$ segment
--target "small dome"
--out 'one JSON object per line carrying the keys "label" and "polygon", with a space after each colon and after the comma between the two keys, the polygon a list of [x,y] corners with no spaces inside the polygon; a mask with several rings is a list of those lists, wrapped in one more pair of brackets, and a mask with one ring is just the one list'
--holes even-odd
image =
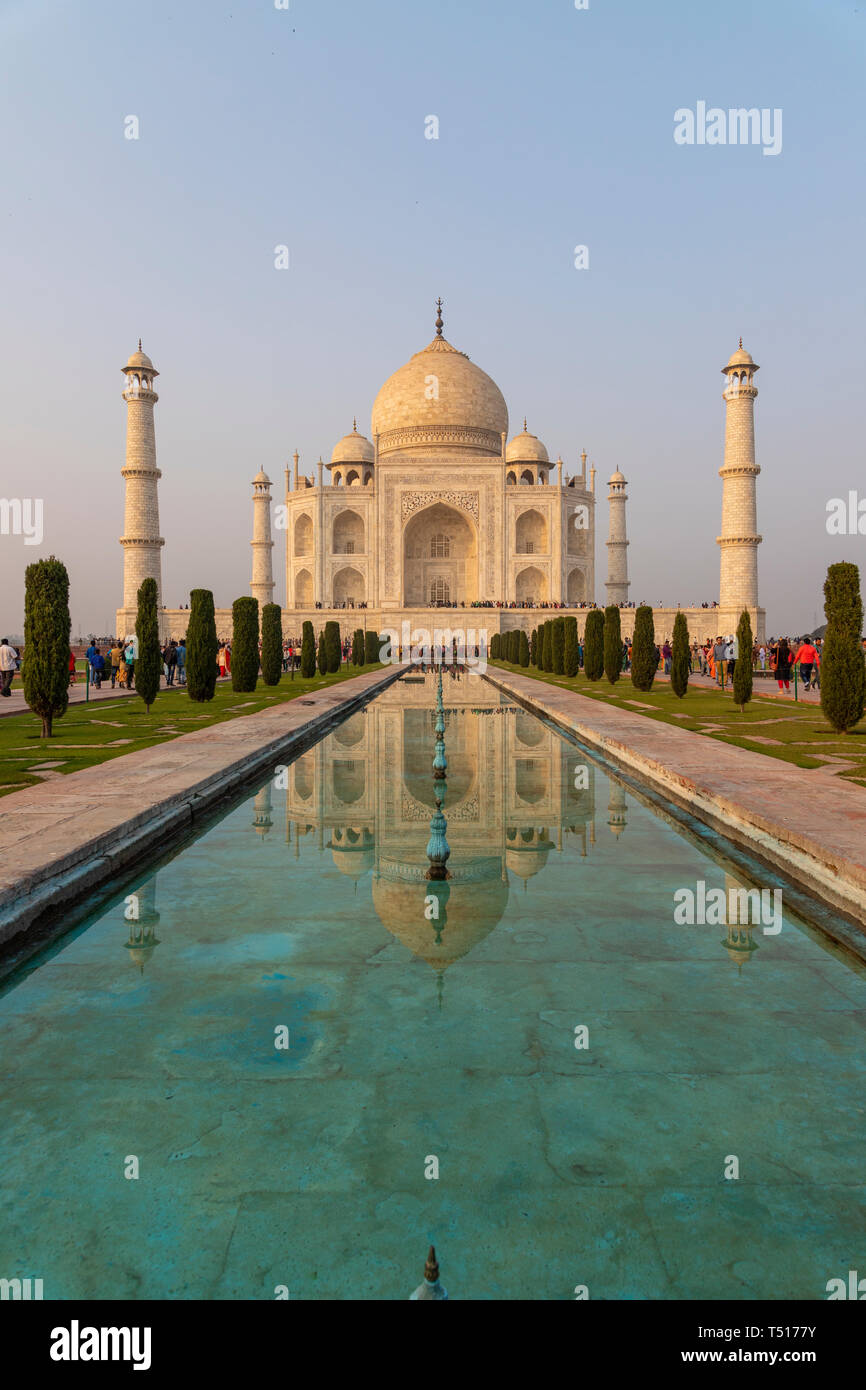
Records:
{"label": "small dome", "polygon": [[267,486],[271,486],[271,480],[262,468],[253,480],[253,484],[266,484]]}
{"label": "small dome", "polygon": [[619,469],[617,469],[609,480],[609,485],[616,484],[626,484],[627,481],[625,477]]}
{"label": "small dome", "polygon": [[524,428],[522,433],[514,437],[506,447],[506,462],[511,463],[533,462],[549,465],[549,458],[546,448],[538,437],[528,431],[526,419],[524,419]]}
{"label": "small dome", "polygon": [[744,349],[742,345],[742,339],[740,339],[738,348],[732,355],[723,371],[742,366],[750,366],[757,371],[758,368],[749,352]]}
{"label": "small dome", "polygon": [[126,369],[143,369],[154,370],[152,361],[141,349],[141,340],[139,340],[139,345],[138,350],[131,355],[126,365]]}
{"label": "small dome", "polygon": [[353,431],[342,438],[335,446],[331,456],[330,467],[338,464],[361,463],[373,463],[375,458],[375,452],[373,444],[357,430],[357,425],[355,421]]}

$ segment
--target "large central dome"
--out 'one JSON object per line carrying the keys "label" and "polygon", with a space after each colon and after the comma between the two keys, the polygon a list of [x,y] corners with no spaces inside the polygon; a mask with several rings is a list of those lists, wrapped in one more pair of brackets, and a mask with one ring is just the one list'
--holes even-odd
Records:
{"label": "large central dome", "polygon": [[437,335],[427,347],[416,353],[386,381],[377,395],[372,412],[372,436],[378,436],[379,454],[402,449],[414,451],[420,448],[462,448],[478,452],[501,454],[503,433],[508,432],[508,414],[505,401],[495,381],[441,336],[441,318],[437,323]]}

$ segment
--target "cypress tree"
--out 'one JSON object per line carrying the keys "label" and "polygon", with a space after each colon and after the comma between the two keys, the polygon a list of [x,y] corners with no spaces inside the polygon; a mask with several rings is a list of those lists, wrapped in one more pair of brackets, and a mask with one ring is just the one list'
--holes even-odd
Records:
{"label": "cypress tree", "polygon": [[821,669],[821,707],[829,722],[838,733],[845,734],[857,725],[863,716],[866,687],[866,674],[862,644],[863,611],[858,567],[852,563],[843,562],[829,566],[824,587],[827,626],[824,639]]}
{"label": "cypress tree", "polygon": [[317,649],[317,668],[320,675],[326,675],[328,668],[328,653],[324,628],[319,633]]}
{"label": "cypress tree", "polygon": [[519,663],[522,668],[528,668],[530,664],[530,655],[529,642],[525,631],[521,630],[519,636]]}
{"label": "cypress tree", "polygon": [[352,653],[352,664],[357,667],[362,667],[364,664],[364,646],[363,629],[358,628],[353,632]]}
{"label": "cypress tree", "polygon": [[244,596],[235,600],[232,607],[233,626],[231,656],[231,675],[233,692],[248,693],[256,690],[260,661],[259,654],[259,611],[258,600],[250,596]]}
{"label": "cypress tree", "polygon": [[510,647],[510,660],[511,664],[515,665],[519,664],[520,646],[520,637],[519,630],[514,629],[509,635]]}
{"label": "cypress tree", "polygon": [[338,621],[327,621],[325,627],[325,640],[328,663],[328,671],[333,674],[339,672],[342,663],[341,634]]}
{"label": "cypress tree", "polygon": [[533,667],[538,667],[538,634],[535,627],[532,631],[530,641],[530,661]]}
{"label": "cypress tree", "polygon": [[642,605],[636,610],[632,649],[632,663],[631,676],[634,689],[645,692],[651,691],[657,667],[653,615],[651,607],[647,605]]}
{"label": "cypress tree", "polygon": [[261,665],[263,681],[268,686],[278,686],[281,677],[283,648],[281,607],[274,603],[268,603],[262,607],[262,632]]}
{"label": "cypress tree", "polygon": [[560,675],[564,674],[564,622],[562,618],[552,620],[552,664],[553,672]]}
{"label": "cypress tree", "polygon": [[604,671],[604,647],[605,625],[604,615],[600,609],[593,609],[588,613],[585,630],[585,641],[584,662],[585,676],[591,681],[599,680]]}
{"label": "cypress tree", "polygon": [[615,683],[620,677],[622,665],[622,644],[619,606],[610,605],[604,610],[603,623],[603,666],[605,675],[611,684]]}
{"label": "cypress tree", "polygon": [[741,615],[737,630],[738,653],[733,674],[733,699],[743,713],[745,704],[751,700],[753,683],[752,656],[753,640],[748,611],[744,610]]}
{"label": "cypress tree", "polygon": [[138,651],[135,667],[135,689],[143,700],[148,713],[158,693],[163,666],[159,634],[157,603],[158,595],[156,580],[151,577],[144,580],[138,591],[137,600],[136,634]]}
{"label": "cypress tree", "polygon": [[65,565],[52,556],[27,566],[25,573],[25,604],[23,678],[24,697],[29,708],[42,719],[42,738],[52,737],[53,720],[64,715],[68,706],[70,644],[69,581]]}
{"label": "cypress tree", "polygon": [[489,655],[492,660],[500,659],[500,652],[501,642],[500,635],[497,631],[492,637],[490,643]]}
{"label": "cypress tree", "polygon": [[551,673],[553,669],[552,626],[551,621],[546,621],[543,625],[542,631],[543,635],[542,656],[542,670],[547,673]]}
{"label": "cypress tree", "polygon": [[313,626],[311,620],[304,620],[302,628],[302,637],[300,667],[300,673],[303,679],[310,679],[315,675],[316,665],[316,653]]}
{"label": "cypress tree", "polygon": [[217,658],[219,647],[216,633],[213,594],[207,589],[193,589],[190,595],[190,614],[187,626],[187,657],[186,666],[188,695],[193,701],[201,703],[211,700],[214,695],[218,671]]}
{"label": "cypress tree", "polygon": [[577,677],[579,668],[579,656],[577,622],[575,616],[569,616],[564,619],[565,638],[564,643],[564,674],[571,678]]}
{"label": "cypress tree", "polygon": [[[690,645],[688,628],[685,615],[678,610],[674,622],[670,679],[671,689],[678,698],[682,698],[687,692],[689,680],[689,657]],[[751,670],[751,633],[749,633],[748,651],[749,655],[749,665]]]}
{"label": "cypress tree", "polygon": [[379,649],[380,647],[379,634],[371,630],[367,630],[365,638],[365,664],[375,664],[379,662]]}

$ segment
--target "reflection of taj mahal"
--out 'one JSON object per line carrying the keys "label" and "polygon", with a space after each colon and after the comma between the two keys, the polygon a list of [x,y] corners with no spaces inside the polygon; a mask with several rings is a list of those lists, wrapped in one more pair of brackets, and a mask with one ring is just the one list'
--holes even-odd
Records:
{"label": "reflection of taj mahal", "polygon": [[[333,614],[347,629],[360,624],[381,631],[404,621],[425,628],[436,622],[436,609],[450,609],[449,625],[495,631],[538,623],[530,605],[553,604],[574,609],[582,633],[588,603],[629,603],[626,477],[618,468],[610,477],[607,577],[602,593],[595,576],[595,469],[587,470],[584,450],[578,471],[566,476],[561,457],[552,464],[545,446],[526,426],[509,440],[507,404],[493,379],[444,338],[440,301],[433,340],[388,378],[373,402],[371,439],[354,428],[336,444],[326,465],[320,457],[314,476],[301,473],[299,454],[285,471],[285,493],[272,518],[271,480],[262,468],[253,480],[252,594],[261,605],[274,600],[273,531],[283,532],[285,548],[284,633],[297,636],[303,616],[313,615],[317,630]],[[753,416],[755,363],[741,347],[725,366],[727,418],[723,492],[720,610],[685,609],[692,637],[703,638],[734,629],[743,607],[750,608],[755,635],[763,635],[763,611],[757,608],[757,550]],[[154,418],[156,368],[139,346],[126,365],[127,438],[123,605],[116,618],[119,634],[133,630],[138,586],[151,575],[162,592]],[[186,632],[186,611],[162,608],[163,635]],[[675,610],[657,610],[656,637],[671,636]],[[218,632],[231,633],[230,608],[217,608]],[[462,610],[490,601],[521,608],[493,607],[472,615]],[[623,632],[632,631],[632,609],[623,610]],[[363,619],[346,616],[361,607]]]}
{"label": "reflection of taj mahal", "polygon": [[[428,862],[425,851],[434,804],[432,774],[434,676],[399,681],[289,766],[287,790],[274,791],[270,783],[257,795],[254,825],[257,833],[281,833],[298,857],[315,847],[330,853],[339,872],[359,882],[370,876],[373,907],[383,924],[417,956],[440,968],[465,955],[496,926],[516,885],[526,887],[568,840],[577,845],[580,855],[590,855],[595,839],[595,769],[571,746],[529,714],[504,705],[500,693],[478,676],[464,674],[458,681],[445,680],[446,738],[448,757],[446,810],[450,848],[447,920],[440,930],[424,916]],[[610,833],[618,838],[625,825],[625,793],[620,783],[607,816]]]}

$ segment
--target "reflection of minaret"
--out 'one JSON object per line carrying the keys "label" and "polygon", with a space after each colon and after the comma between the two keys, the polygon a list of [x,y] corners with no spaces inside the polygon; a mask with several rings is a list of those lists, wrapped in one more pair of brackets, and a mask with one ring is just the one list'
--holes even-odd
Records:
{"label": "reflection of minaret", "polygon": [[127,897],[124,916],[128,923],[128,939],[124,944],[129,953],[131,962],[137,966],[142,974],[145,962],[149,961],[159,940],[156,935],[156,928],[161,918],[155,906],[156,875],[153,875]]}
{"label": "reflection of minaret", "polygon": [[614,837],[619,838],[627,824],[627,809],[626,792],[624,784],[611,776],[610,781],[610,795],[608,808],[609,812],[608,824]]}
{"label": "reflection of minaret", "polygon": [[[733,923],[729,920],[732,914],[729,910],[726,914],[727,920],[727,936],[721,943],[725,948],[729,957],[737,966],[739,975],[742,970],[742,966],[749,961],[753,952],[759,949],[759,943],[753,941],[754,923]],[[725,889],[726,903],[730,905],[736,898],[732,898],[732,892],[745,887],[731,875],[725,873]]]}
{"label": "reflection of minaret", "polygon": [[607,542],[608,554],[607,602],[612,605],[627,602],[629,586],[627,560],[628,543],[626,521],[627,483],[623,474],[618,469],[609,479],[609,537]]}
{"label": "reflection of minaret", "polygon": [[252,824],[257,833],[263,837],[267,835],[273,824],[271,813],[272,808],[271,793],[271,784],[270,779],[259,791],[254,800],[254,818]]}

